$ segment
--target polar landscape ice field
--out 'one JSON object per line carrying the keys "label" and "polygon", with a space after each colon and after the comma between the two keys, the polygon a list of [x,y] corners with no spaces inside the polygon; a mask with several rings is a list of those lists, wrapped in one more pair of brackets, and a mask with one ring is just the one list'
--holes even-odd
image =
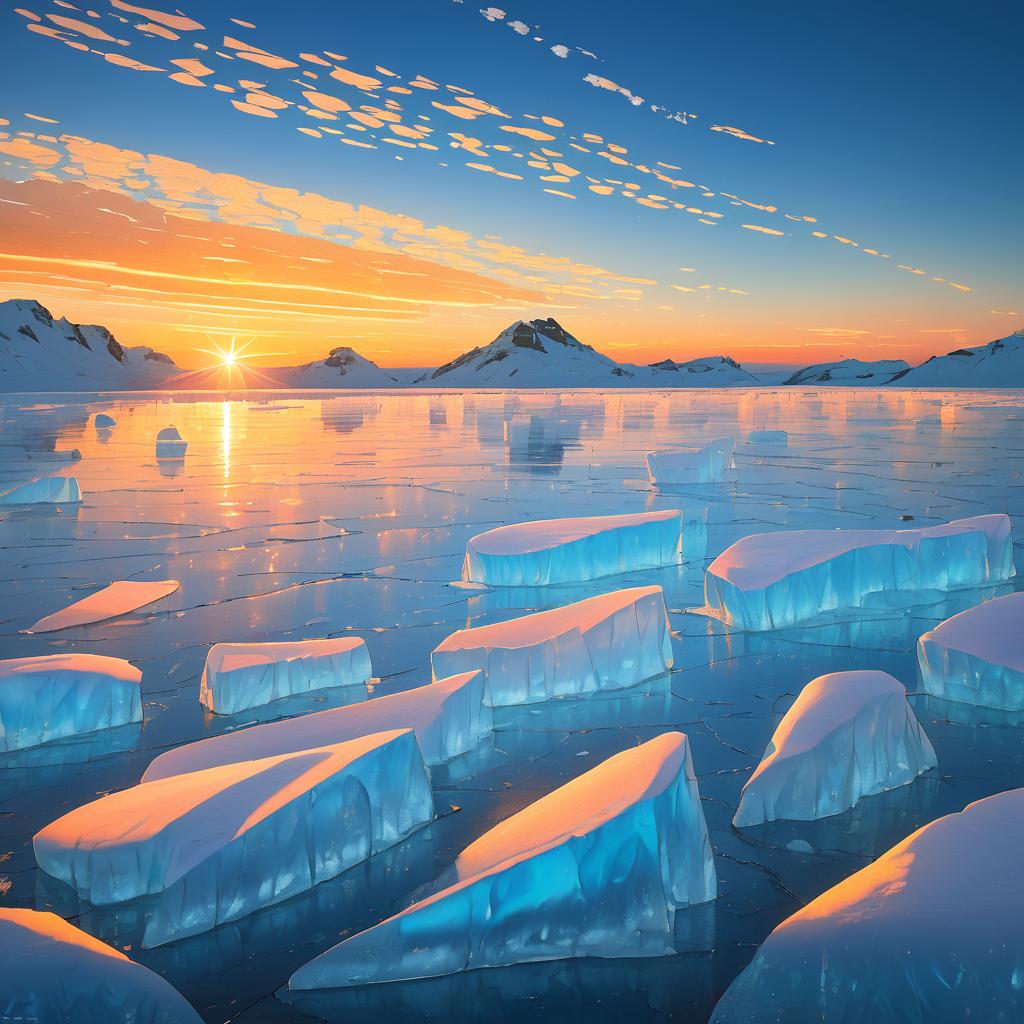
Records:
{"label": "polar landscape ice field", "polygon": [[[945,702],[920,690],[917,639],[953,615],[1022,586],[1017,576],[985,587],[923,594],[918,603],[873,601],[810,625],[744,633],[700,612],[709,563],[747,535],[802,530],[914,530],[987,514],[1009,514],[1016,537],[1024,537],[1024,400],[1019,393],[763,388],[750,390],[598,393],[239,393],[223,400],[197,394],[19,395],[0,400],[0,493],[44,477],[76,478],[82,501],[0,507],[0,659],[87,653],[123,659],[141,670],[143,721],[0,755],[0,909],[49,911],[165,978],[208,1022],[405,1021],[705,1021],[775,926],[930,822],[1018,784],[1024,776],[1023,713]],[[200,682],[210,646],[350,637],[365,640],[373,671],[368,701],[431,683],[431,654],[451,633],[563,606],[620,588],[661,586],[672,632],[672,670],[628,689],[493,709],[494,732],[459,757],[430,767],[437,817],[432,823],[309,890],[187,939],[143,948],[151,901],[92,906],[36,866],[32,836],[78,807],[137,784],[153,759],[189,742],[356,702],[349,687],[312,690],[231,716],[212,714],[199,703]],[[714,854],[718,899],[675,911],[675,955],[527,963],[435,978],[326,991],[287,990],[288,979],[316,956],[425,899],[466,848],[507,818],[619,753],[668,732],[685,732]],[[830,672],[886,671],[909,690],[911,706],[935,751],[938,767],[831,818],[732,827],[740,795],[786,712],[809,682]],[[682,510],[681,562],[576,583],[493,588],[461,579],[468,540],[499,527],[532,520],[673,511]],[[181,587],[118,617],[35,634],[31,626],[117,581],[170,581]],[[644,453],[692,447],[723,437],[735,438],[735,468],[720,482],[652,485]],[[157,434],[174,424],[188,448],[157,457]],[[762,431],[785,431],[787,443],[765,443]],[[98,414],[117,422],[97,430]]]}

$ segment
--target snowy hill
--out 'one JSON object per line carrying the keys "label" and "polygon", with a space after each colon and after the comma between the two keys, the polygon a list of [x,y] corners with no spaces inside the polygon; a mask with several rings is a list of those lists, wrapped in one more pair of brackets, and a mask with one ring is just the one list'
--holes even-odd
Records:
{"label": "snowy hill", "polygon": [[325,360],[296,367],[275,368],[265,371],[280,387],[324,389],[371,389],[393,387],[397,386],[397,380],[374,363],[348,347],[333,348]]}
{"label": "snowy hill", "polygon": [[919,366],[898,374],[891,382],[900,387],[994,388],[1024,388],[1024,331],[1019,331],[982,347],[956,350],[945,355],[932,357]]}
{"label": "snowy hill", "polygon": [[646,368],[649,372],[649,380],[642,380],[643,385],[663,387],[701,387],[758,386],[761,382],[758,378],[742,368],[737,362],[728,357],[716,356],[692,360],[684,363],[679,363],[669,359],[653,364]]}
{"label": "snowy hill", "polygon": [[864,361],[850,358],[836,362],[812,365],[800,370],[782,382],[786,385],[819,385],[876,387],[887,383],[897,375],[905,373],[910,369],[910,365],[903,360],[890,360]]}
{"label": "snowy hill", "polygon": [[170,358],[147,347],[124,348],[105,327],[75,324],[65,319],[55,320],[47,309],[34,300],[11,300],[0,303],[0,392],[111,390],[162,388],[180,372]]}

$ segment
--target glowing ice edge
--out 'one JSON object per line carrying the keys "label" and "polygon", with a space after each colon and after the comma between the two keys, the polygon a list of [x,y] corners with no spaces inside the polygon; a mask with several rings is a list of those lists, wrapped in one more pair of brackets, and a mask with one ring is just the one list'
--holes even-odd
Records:
{"label": "glowing ice edge", "polygon": [[29,481],[0,494],[0,505],[51,504],[62,503],[76,503],[82,500],[80,485],[76,477],[44,477]]}
{"label": "glowing ice edge", "polygon": [[170,595],[180,587],[179,581],[174,580],[148,582],[138,581],[117,581],[62,610],[37,621],[28,631],[34,633],[51,632],[108,620],[129,613]]}
{"label": "glowing ice edge", "polygon": [[730,470],[734,468],[734,439],[730,437],[721,437],[696,446],[686,446],[674,449],[648,452],[644,455],[651,484],[685,484],[721,482],[727,479]]}

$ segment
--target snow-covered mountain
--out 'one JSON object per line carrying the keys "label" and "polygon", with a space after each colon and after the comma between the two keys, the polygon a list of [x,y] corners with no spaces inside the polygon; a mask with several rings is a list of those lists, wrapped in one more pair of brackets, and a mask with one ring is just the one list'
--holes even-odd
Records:
{"label": "snow-covered mountain", "polygon": [[0,303],[0,392],[159,389],[181,373],[170,358],[147,347],[125,348],[104,326],[74,324],[66,319],[55,319],[45,307],[33,300],[11,300]]}
{"label": "snow-covered mountain", "polygon": [[980,347],[956,350],[945,355],[932,357],[918,367],[910,368],[899,374],[890,382],[899,387],[996,388],[1024,388],[1024,331],[1020,331]]}
{"label": "snow-covered mountain", "polygon": [[[758,377],[754,376],[729,357],[717,356],[697,359],[682,363],[667,359],[649,366],[651,386],[666,387],[704,387],[757,386],[761,383]],[[645,380],[641,386],[648,386]]]}
{"label": "snow-covered mountain", "polygon": [[389,388],[397,386],[397,380],[372,362],[349,347],[335,347],[325,360],[294,367],[275,368],[265,372],[279,387],[321,389],[366,389]]}
{"label": "snow-covered mountain", "polygon": [[810,385],[878,387],[891,381],[894,377],[910,370],[910,365],[904,360],[888,360],[866,361],[851,358],[840,361],[813,365],[800,370],[782,382],[786,385]]}

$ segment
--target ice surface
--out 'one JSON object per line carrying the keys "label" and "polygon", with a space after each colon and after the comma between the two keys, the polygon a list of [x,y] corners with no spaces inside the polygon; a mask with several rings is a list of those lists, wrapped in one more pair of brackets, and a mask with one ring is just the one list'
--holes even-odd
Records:
{"label": "ice surface", "polygon": [[685,446],[667,450],[647,452],[645,457],[651,484],[669,485],[711,483],[724,481],[734,466],[734,439],[730,437],[721,437],[696,446]]}
{"label": "ice surface", "polygon": [[625,572],[677,564],[681,558],[682,513],[678,510],[665,510],[656,512],[522,522],[498,528],[471,538],[467,544],[462,574],[463,580],[497,586],[538,586],[585,581]]}
{"label": "ice surface", "polygon": [[141,672],[128,662],[117,658],[85,653],[47,655],[0,661],[0,751],[17,750],[80,734],[142,721]]}
{"label": "ice surface", "polygon": [[49,503],[76,503],[82,500],[79,483],[76,477],[43,477],[26,482],[0,494],[0,505],[15,505]]}
{"label": "ice surface", "polygon": [[713,561],[704,577],[705,613],[743,630],[770,630],[812,620],[828,613],[862,608],[870,604],[874,595],[901,592],[944,591],[1002,581],[1014,575],[1011,524],[1007,514],[994,514],[959,520],[943,525],[907,530],[815,530],[754,534],[741,538]]}
{"label": "ice surface", "polygon": [[291,989],[327,988],[444,975],[468,969],[579,956],[621,957],[671,955],[675,910],[715,899],[717,887],[713,856],[685,734],[671,732],[616,755],[497,825],[462,852],[440,891],[365,932],[349,938],[299,969],[288,982]]}
{"label": "ice surface", "polygon": [[788,446],[788,435],[785,430],[777,429],[759,429],[750,431],[747,436],[748,443],[758,445],[771,445]]}
{"label": "ice surface", "polygon": [[492,706],[509,706],[629,687],[667,672],[673,664],[668,618],[662,588],[655,586],[617,590],[572,604],[499,623],[457,631],[445,639],[430,655],[435,679],[474,669],[482,670],[487,680],[488,699]]}
{"label": "ice surface", "polygon": [[161,894],[145,932],[145,945],[152,946],[205,931],[302,892],[390,846],[433,818],[434,808],[429,777],[412,730],[384,732],[302,752],[227,765],[140,784],[75,809],[39,832],[32,842],[42,870],[75,888],[80,897],[96,905],[118,903],[145,895]]}
{"label": "ice surface", "polygon": [[363,703],[326,710],[283,721],[264,724],[187,744],[159,755],[142,775],[145,782],[215,766],[300,751],[387,730],[413,728],[427,764],[440,764],[472,749],[492,731],[492,713],[484,703],[486,685],[482,673],[472,671],[393,695],[374,698]]}
{"label": "ice surface", "polygon": [[993,708],[1017,711],[1024,710],[1024,593],[1013,593],[982,604],[953,616],[922,635],[918,641],[917,652],[921,685],[926,692],[945,699]]}
{"label": "ice surface", "polygon": [[201,1024],[201,1017],[167,981],[151,970],[130,960],[126,955],[50,913],[0,907],[0,1021],[41,1024]]}
{"label": "ice surface", "polygon": [[156,458],[181,458],[186,452],[189,444],[182,439],[178,429],[172,425],[161,429],[158,433],[156,443]]}
{"label": "ice surface", "polygon": [[181,586],[177,580],[147,582],[117,581],[60,611],[45,617],[34,624],[29,631],[34,633],[51,632],[107,620],[123,615],[155,602],[175,592]]}
{"label": "ice surface", "polygon": [[744,787],[733,822],[738,828],[776,820],[812,820],[838,814],[856,805],[861,798],[906,785],[938,763],[933,748],[909,704],[902,684],[886,672],[862,670],[831,673],[818,677],[805,686],[776,729],[763,758]]}
{"label": "ice surface", "polygon": [[94,427],[97,429],[109,429],[116,426],[116,419],[108,414],[102,413],[97,413],[94,418]]}
{"label": "ice surface", "polygon": [[970,804],[963,812],[947,815],[921,828],[875,861],[817,897],[778,926],[721,999],[712,1017],[713,1024],[772,1024],[776,1022],[850,1024],[873,1021],[927,1024],[938,1021],[1016,1021],[1024,1019],[1024,987],[1020,983],[1024,953],[1024,889],[1020,884],[1020,854],[1024,838],[1024,789],[1013,789]]}

